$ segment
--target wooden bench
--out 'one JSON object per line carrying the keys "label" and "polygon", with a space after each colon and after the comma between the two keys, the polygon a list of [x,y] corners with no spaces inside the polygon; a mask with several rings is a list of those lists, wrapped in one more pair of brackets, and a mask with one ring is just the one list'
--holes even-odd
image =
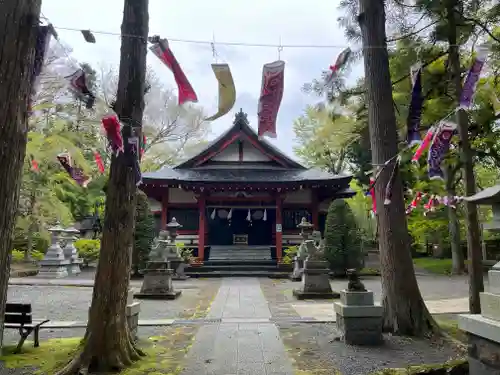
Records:
{"label": "wooden bench", "polygon": [[42,325],[50,320],[32,320],[32,308],[31,304],[17,303],[7,303],[6,306],[4,326],[7,329],[18,329],[21,337],[14,352],[15,353],[19,353],[25,341],[30,334],[34,331],[34,347],[39,347],[39,332],[41,325]]}

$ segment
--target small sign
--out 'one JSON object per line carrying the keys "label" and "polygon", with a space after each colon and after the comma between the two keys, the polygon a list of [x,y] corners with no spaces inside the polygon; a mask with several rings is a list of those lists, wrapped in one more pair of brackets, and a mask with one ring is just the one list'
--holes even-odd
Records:
{"label": "small sign", "polygon": [[276,224],[276,231],[277,233],[281,233],[282,231],[282,224]]}

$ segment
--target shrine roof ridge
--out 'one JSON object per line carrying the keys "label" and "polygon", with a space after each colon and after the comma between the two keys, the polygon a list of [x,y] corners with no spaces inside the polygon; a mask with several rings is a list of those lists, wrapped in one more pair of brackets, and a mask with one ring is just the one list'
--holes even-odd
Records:
{"label": "shrine roof ridge", "polygon": [[249,183],[301,183],[328,182],[347,187],[352,178],[350,175],[333,175],[327,172],[316,169],[294,170],[256,170],[234,169],[203,170],[185,169],[178,169],[165,167],[160,170],[155,172],[147,172],[143,174],[143,182],[146,183],[160,180],[171,181],[188,182],[219,183],[221,182],[228,183],[232,182],[236,183],[240,182]]}
{"label": "shrine roof ridge", "polygon": [[250,126],[247,118],[247,114],[241,110],[235,115],[235,119],[232,126],[211,142],[202,150],[196,155],[174,166],[173,169],[179,169],[190,168],[203,156],[208,154],[227,140],[233,134],[237,132],[241,132],[246,134],[255,139],[258,139],[258,143],[264,148],[277,157],[285,162],[288,168],[305,170],[307,168],[284,153],[264,138],[259,138],[255,130]]}

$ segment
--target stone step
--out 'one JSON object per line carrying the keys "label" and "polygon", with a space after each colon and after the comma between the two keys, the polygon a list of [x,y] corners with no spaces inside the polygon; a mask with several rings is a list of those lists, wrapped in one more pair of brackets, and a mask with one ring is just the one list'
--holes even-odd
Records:
{"label": "stone step", "polygon": [[271,265],[252,265],[244,264],[230,265],[232,264],[226,265],[208,265],[204,264],[202,267],[198,267],[190,268],[189,271],[196,272],[206,272],[229,271],[257,271],[270,272],[279,270],[277,264]]}
{"label": "stone step", "polygon": [[257,277],[280,278],[287,278],[289,274],[288,272],[270,271],[219,271],[205,272],[201,272],[200,273],[198,269],[196,272],[187,271],[186,274],[187,275],[194,278],[201,277],[199,278],[224,277]]}
{"label": "stone step", "polygon": [[267,265],[276,266],[277,263],[276,260],[268,259],[255,259],[257,260],[249,259],[225,259],[219,260],[215,259],[210,259],[206,261],[205,260],[204,265],[208,266],[231,265]]}

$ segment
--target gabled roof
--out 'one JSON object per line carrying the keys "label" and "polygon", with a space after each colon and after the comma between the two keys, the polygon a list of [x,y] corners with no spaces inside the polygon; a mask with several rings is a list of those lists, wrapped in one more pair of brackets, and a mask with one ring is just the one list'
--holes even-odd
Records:
{"label": "gabled roof", "polygon": [[282,152],[267,141],[259,138],[257,134],[249,125],[246,114],[241,110],[236,114],[233,126],[208,145],[205,149],[193,157],[181,163],[173,168],[177,170],[182,169],[191,169],[202,165],[207,162],[226,149],[230,145],[238,141],[247,141],[263,154],[271,160],[286,169],[293,169],[306,170],[307,168],[287,156]]}

